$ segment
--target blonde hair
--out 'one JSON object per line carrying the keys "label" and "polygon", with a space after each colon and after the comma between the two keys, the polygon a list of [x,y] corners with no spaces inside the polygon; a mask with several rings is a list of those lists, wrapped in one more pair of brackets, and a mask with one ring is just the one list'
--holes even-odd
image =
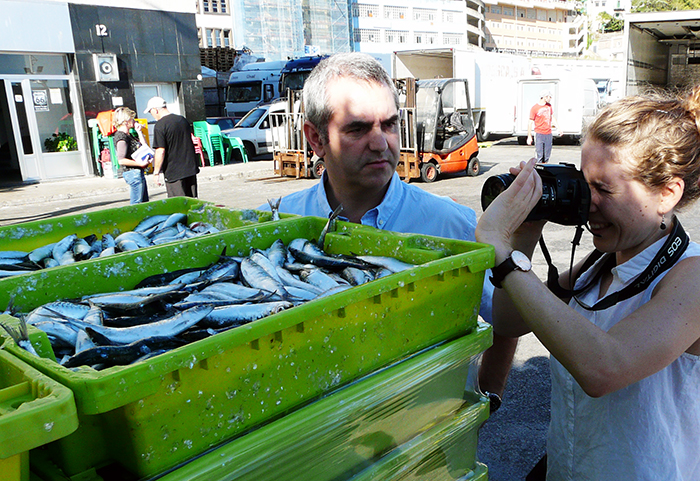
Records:
{"label": "blonde hair", "polygon": [[676,207],[680,209],[694,201],[700,196],[700,187],[698,183],[700,175],[700,85],[685,95],[674,95],[669,92],[656,91],[639,96],[631,96],[617,101],[605,108],[587,128],[585,138],[603,143],[613,148],[630,168],[633,178],[653,190],[659,189],[676,177],[683,179],[685,185],[682,197]]}
{"label": "blonde hair", "polygon": [[114,112],[112,117],[112,121],[115,128],[117,128],[130,120],[136,119],[135,118],[136,113],[132,110],[127,107],[118,107]]}

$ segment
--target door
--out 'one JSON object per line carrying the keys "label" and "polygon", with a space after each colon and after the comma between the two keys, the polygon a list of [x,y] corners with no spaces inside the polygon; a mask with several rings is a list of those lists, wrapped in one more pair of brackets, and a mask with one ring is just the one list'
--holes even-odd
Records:
{"label": "door", "polygon": [[4,79],[9,108],[13,126],[13,133],[23,180],[27,181],[62,178],[86,175],[85,166],[78,145],[80,134],[77,129],[68,80],[62,79],[31,79],[14,80]]}

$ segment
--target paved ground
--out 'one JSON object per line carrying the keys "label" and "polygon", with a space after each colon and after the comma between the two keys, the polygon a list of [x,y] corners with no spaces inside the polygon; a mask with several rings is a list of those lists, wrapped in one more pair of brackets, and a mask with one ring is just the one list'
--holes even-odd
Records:
{"label": "paved ground", "polygon": [[[521,338],[502,407],[481,429],[478,454],[480,460],[489,466],[491,481],[521,481],[544,452],[546,431],[549,414],[549,384],[548,353],[533,335]],[[0,225],[37,220],[65,214],[95,211],[103,208],[128,205],[128,188],[122,179],[89,178],[28,185],[0,186]],[[265,204],[266,200],[279,197],[314,184],[313,180],[282,179],[273,176],[272,160],[262,158],[250,162],[203,168],[198,177],[200,198],[235,208],[253,208]],[[481,149],[482,174],[472,178],[463,174],[446,176],[431,184],[415,183],[420,187],[435,194],[449,196],[481,213],[479,198],[482,184],[488,176],[507,172],[507,168],[520,160],[527,160],[532,154],[532,148],[518,145],[510,138],[485,147]],[[570,260],[573,228],[548,224],[544,235],[556,265],[562,270],[566,269]],[[555,145],[551,162],[569,162],[578,165],[580,149],[576,146]],[[700,237],[700,217],[696,208],[682,216],[684,226],[691,236]],[[543,279],[546,275],[546,263],[537,251],[532,267]],[[576,254],[576,260],[591,249],[590,236],[586,234]],[[164,187],[157,188],[149,184],[149,192],[153,200],[166,197]]]}

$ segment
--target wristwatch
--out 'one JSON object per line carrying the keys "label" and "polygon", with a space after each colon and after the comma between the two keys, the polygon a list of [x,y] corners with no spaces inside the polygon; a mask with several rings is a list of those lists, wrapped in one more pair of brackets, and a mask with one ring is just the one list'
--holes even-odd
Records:
{"label": "wristwatch", "polygon": [[527,272],[531,270],[532,266],[528,257],[520,251],[514,250],[507,259],[492,269],[492,275],[490,278],[491,283],[497,288],[501,288],[502,287],[501,283],[508,274],[516,270]]}

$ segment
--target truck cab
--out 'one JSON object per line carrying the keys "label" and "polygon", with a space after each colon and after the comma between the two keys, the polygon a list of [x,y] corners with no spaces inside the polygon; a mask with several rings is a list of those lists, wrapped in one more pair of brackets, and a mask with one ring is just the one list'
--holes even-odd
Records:
{"label": "truck cab", "polygon": [[279,91],[281,96],[286,95],[287,90],[302,90],[305,80],[316,65],[322,60],[328,57],[328,55],[321,55],[317,56],[306,56],[288,60],[280,72]]}
{"label": "truck cab", "polygon": [[281,70],[287,61],[272,61],[270,62],[259,62],[247,64],[238,71],[231,73],[227,87],[225,108],[227,116],[232,117],[237,121],[256,106],[268,103],[280,96],[279,83],[281,75]]}

